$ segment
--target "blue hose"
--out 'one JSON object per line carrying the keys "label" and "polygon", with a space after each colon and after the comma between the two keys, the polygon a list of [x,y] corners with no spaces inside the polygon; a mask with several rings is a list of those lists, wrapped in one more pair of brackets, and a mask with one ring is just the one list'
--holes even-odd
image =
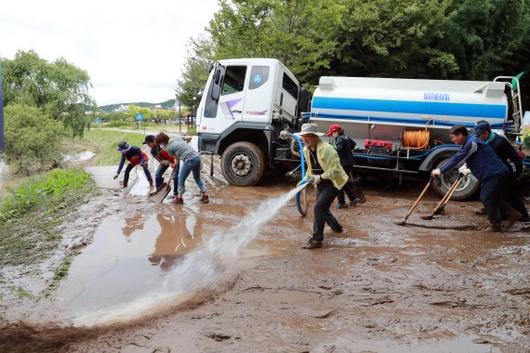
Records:
{"label": "blue hose", "polygon": [[[299,149],[300,154],[301,172],[302,179],[303,181],[306,177],[305,164],[305,160],[303,152],[303,146],[300,138],[298,135],[290,134],[290,136],[294,138],[297,142]],[[302,216],[305,216],[307,211],[302,209],[300,197],[300,192],[298,192],[295,197],[296,201],[296,205],[297,209]]]}

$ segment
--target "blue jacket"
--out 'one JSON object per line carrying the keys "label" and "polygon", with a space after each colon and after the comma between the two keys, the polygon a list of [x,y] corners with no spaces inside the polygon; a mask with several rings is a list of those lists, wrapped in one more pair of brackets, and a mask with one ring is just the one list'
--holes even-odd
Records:
{"label": "blue jacket", "polygon": [[125,161],[126,160],[130,161],[133,156],[137,156],[140,157],[140,164],[142,164],[146,162],[144,155],[139,147],[135,146],[131,146],[131,147],[127,152],[123,153],[122,154],[118,168],[116,174],[120,174],[121,171],[124,165]]}
{"label": "blue jacket", "polygon": [[491,178],[508,174],[508,170],[504,163],[499,158],[493,149],[488,145],[484,143],[474,136],[468,136],[465,141],[464,144],[458,152],[444,163],[440,170],[443,175],[455,167],[460,166],[466,163],[468,167],[476,178],[482,182]]}

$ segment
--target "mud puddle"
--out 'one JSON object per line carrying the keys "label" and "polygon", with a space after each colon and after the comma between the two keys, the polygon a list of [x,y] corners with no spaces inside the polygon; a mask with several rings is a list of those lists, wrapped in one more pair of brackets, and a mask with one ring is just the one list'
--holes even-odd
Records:
{"label": "mud puddle", "polygon": [[[158,205],[146,215],[144,211],[138,211],[122,218],[116,215],[108,217],[100,224],[95,234],[93,243],[85,249],[81,255],[77,256],[71,266],[68,277],[61,283],[56,293],[57,304],[67,312],[88,312],[95,309],[110,307],[139,298],[155,290],[162,290],[159,285],[173,268],[181,264],[186,254],[201,246],[203,242],[203,230],[216,231],[226,230],[228,226],[221,226],[213,218],[210,222],[197,219],[198,209],[186,208],[179,210],[172,206]],[[251,246],[242,252],[242,260],[254,257],[267,255],[273,251],[263,244]]]}

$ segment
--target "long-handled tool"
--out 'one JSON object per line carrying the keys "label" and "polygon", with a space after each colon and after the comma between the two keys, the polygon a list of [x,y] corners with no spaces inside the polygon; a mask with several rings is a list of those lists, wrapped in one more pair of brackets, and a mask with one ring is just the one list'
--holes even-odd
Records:
{"label": "long-handled tool", "polygon": [[[165,190],[163,192],[164,194],[160,201],[161,204],[165,199],[171,190],[171,186],[168,183],[167,186]],[[177,165],[176,164],[170,176],[169,183],[171,183],[172,182],[175,175],[178,171],[179,170],[179,166]],[[175,196],[178,190],[174,190]]]}
{"label": "long-handled tool", "polygon": [[397,224],[400,225],[405,225],[408,218],[412,213],[419,203],[419,202],[425,193],[426,193],[430,186],[433,180],[432,176],[429,180],[429,181],[417,199],[409,210],[403,221],[398,222]]}
{"label": "long-handled tool", "polygon": [[440,201],[433,210],[430,215],[426,216],[422,216],[421,218],[425,220],[432,220],[435,215],[437,215],[441,214],[447,204],[454,193],[458,187],[460,183],[463,178],[463,174],[459,174],[458,178],[457,178],[441,200]]}

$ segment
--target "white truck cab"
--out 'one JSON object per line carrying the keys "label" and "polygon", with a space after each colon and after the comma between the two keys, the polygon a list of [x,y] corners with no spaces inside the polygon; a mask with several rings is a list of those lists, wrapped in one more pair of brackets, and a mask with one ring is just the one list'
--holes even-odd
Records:
{"label": "white truck cab", "polygon": [[283,128],[296,126],[298,112],[299,84],[296,78],[282,63],[275,59],[252,58],[223,60],[215,64],[211,71],[197,111],[197,128],[199,139],[199,151],[222,155],[223,160],[222,165],[223,173],[230,183],[236,185],[253,185],[259,182],[270,160],[267,156],[274,154],[274,143],[278,132]]}

